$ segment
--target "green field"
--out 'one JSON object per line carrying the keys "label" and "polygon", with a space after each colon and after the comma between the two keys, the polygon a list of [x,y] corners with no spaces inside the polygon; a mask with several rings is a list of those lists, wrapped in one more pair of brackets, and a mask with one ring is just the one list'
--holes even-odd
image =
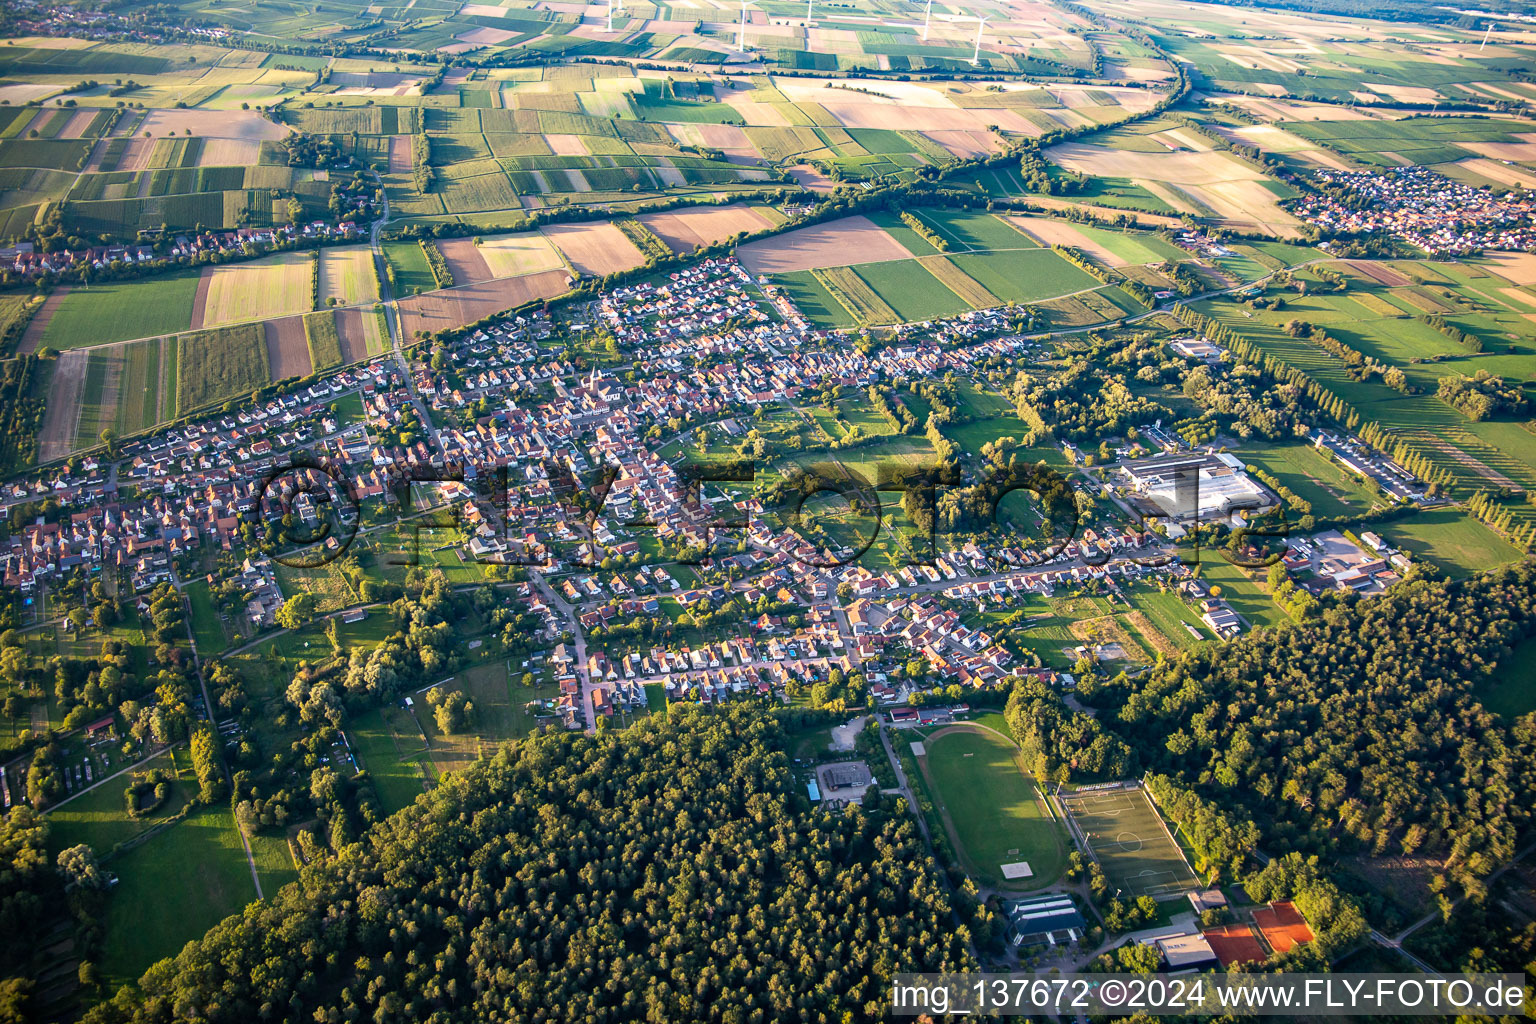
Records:
{"label": "green field", "polygon": [[956,315],[972,307],[914,260],[902,260],[861,265],[852,269],[907,323]]}
{"label": "green field", "polygon": [[246,394],[271,382],[269,360],[263,325],[258,323],[183,334],[178,337],[177,376],[177,412],[184,414]]}
{"label": "green field", "polygon": [[189,328],[200,275],[196,271],[139,281],[115,282],[72,288],[55,309],[42,337],[41,345],[58,350],[178,333]]}
{"label": "green field", "polygon": [[417,761],[425,751],[423,736],[408,714],[396,704],[369,711],[357,717],[346,731],[360,765],[368,772],[385,813],[391,813],[413,802],[423,791],[423,772]]}
{"label": "green field", "polygon": [[[1369,509],[1375,500],[1360,479],[1323,454],[1313,445],[1301,442],[1240,448],[1235,453],[1244,463],[1271,473],[1299,497],[1311,503],[1313,515],[1334,517],[1359,514]],[[1294,521],[1297,515],[1288,511],[1289,518]]]}
{"label": "green field", "polygon": [[851,313],[831,295],[811,271],[799,271],[776,276],[775,282],[784,288],[793,302],[814,326],[825,329],[843,329],[855,327],[857,322]]}
{"label": "green field", "polygon": [[1036,241],[992,214],[980,211],[939,208],[921,208],[913,212],[951,245],[949,252],[985,251],[1032,248],[1039,247]]}
{"label": "green field", "polygon": [[[1046,810],[1033,782],[1021,769],[1015,758],[1016,745],[994,732],[978,728],[964,727],[946,730],[926,742],[922,764],[930,778],[947,827],[968,870],[981,884],[1023,890],[1034,889],[1054,882],[1065,866],[1065,848],[1059,826]],[[1004,880],[1000,865],[1027,861],[1033,873],[1028,879]]]}
{"label": "green field", "polygon": [[1099,288],[1102,283],[1066,261],[1049,249],[1038,248],[980,254],[975,253],[952,256],[952,262],[1003,301],[1028,302]]}
{"label": "green field", "polygon": [[1198,885],[1197,879],[1145,792],[1138,787],[1070,793],[1063,796],[1063,802],[1102,868],[1111,887],[1124,890],[1131,897],[1150,895],[1161,898],[1189,891]]}
{"label": "green field", "polygon": [[1407,519],[1374,528],[1388,543],[1455,576],[1465,577],[1495,566],[1517,561],[1521,555],[1512,545],[1469,515],[1453,508],[1440,508],[1426,511]]}
{"label": "green field", "polygon": [[223,650],[227,643],[220,615],[213,601],[208,583],[204,579],[188,583],[185,590],[191,609],[191,624],[199,653],[205,658],[218,653]]}
{"label": "green field", "polygon": [[393,291],[396,298],[435,290],[438,285],[419,243],[410,239],[382,242],[382,249],[393,278]]}
{"label": "green field", "polygon": [[101,965],[104,975],[115,984],[134,980],[156,960],[174,954],[186,943],[256,898],[255,884],[229,808],[204,809],[112,861],[111,868],[120,878],[120,884],[113,890],[103,923],[105,938]]}
{"label": "green field", "polygon": [[340,365],[343,359],[334,312],[323,310],[303,315],[303,324],[311,360],[311,370],[316,373]]}
{"label": "green field", "polygon": [[[82,843],[89,845],[99,858],[104,857],[119,843],[129,840],[174,816],[184,805],[189,793],[195,794],[195,784],[180,780],[173,784],[171,797],[153,813],[138,819],[130,818],[126,812],[124,795],[130,780],[130,775],[122,775],[77,796],[46,814],[50,824],[49,847],[54,852]],[[154,770],[175,771],[175,765],[170,754],[162,754],[136,770],[143,773]],[[113,766],[108,770],[114,772],[128,764],[115,758]]]}

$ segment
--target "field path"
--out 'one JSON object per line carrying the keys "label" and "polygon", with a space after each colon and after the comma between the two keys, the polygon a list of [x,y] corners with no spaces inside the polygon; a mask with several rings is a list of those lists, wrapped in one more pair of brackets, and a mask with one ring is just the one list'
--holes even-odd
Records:
{"label": "field path", "polygon": [[56,310],[71,290],[71,286],[65,285],[55,289],[33,316],[22,336],[18,348],[19,354],[32,354],[37,350]]}

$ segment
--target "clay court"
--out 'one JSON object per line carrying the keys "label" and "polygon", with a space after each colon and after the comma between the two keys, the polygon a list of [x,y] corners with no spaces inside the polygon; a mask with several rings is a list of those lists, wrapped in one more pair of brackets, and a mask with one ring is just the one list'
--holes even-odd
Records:
{"label": "clay court", "polygon": [[1298,944],[1313,941],[1314,934],[1292,902],[1276,902],[1269,907],[1253,912],[1253,919],[1265,939],[1276,952],[1285,953]]}
{"label": "clay court", "polygon": [[1202,935],[1208,942],[1223,967],[1238,963],[1262,963],[1267,957],[1268,953],[1251,926],[1244,924],[1231,924],[1202,929]]}
{"label": "clay court", "polygon": [[541,233],[552,242],[579,273],[598,277],[638,266],[644,262],[644,256],[622,231],[611,223],[593,222],[594,223],[551,225],[541,228]]}
{"label": "clay court", "polygon": [[268,353],[271,379],[276,380],[305,376],[312,372],[311,359],[301,316],[291,316],[268,321],[265,325],[265,340]]}
{"label": "clay court", "polygon": [[864,216],[853,216],[796,230],[739,246],[737,254],[743,266],[753,273],[770,275],[814,269],[908,259],[914,255],[892,236]]}
{"label": "clay court", "polygon": [[564,269],[512,278],[499,279],[446,289],[400,300],[402,328],[406,342],[414,339],[418,330],[433,332],[459,327],[534,299],[552,298],[568,290],[569,273]]}
{"label": "clay court", "polygon": [[668,212],[644,214],[637,218],[675,252],[686,253],[700,247],[713,244],[740,232],[754,232],[774,226],[767,218],[744,204],[732,204],[724,207],[700,208]]}

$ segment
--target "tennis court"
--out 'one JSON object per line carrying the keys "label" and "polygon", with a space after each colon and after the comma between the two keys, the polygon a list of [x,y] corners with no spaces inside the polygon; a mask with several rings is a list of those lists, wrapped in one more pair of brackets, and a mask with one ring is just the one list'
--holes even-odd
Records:
{"label": "tennis court", "polygon": [[1061,801],[1100,864],[1112,889],[1121,889],[1130,896],[1150,895],[1159,898],[1184,893],[1200,884],[1145,792],[1138,786],[1129,784],[1115,788],[1084,790],[1061,794]]}

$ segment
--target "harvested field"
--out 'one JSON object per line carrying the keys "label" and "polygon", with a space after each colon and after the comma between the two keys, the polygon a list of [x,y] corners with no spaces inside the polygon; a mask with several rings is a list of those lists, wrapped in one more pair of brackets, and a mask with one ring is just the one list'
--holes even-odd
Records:
{"label": "harvested field", "polygon": [[367,246],[327,247],[320,251],[320,306],[327,306],[332,298],[339,305],[350,305],[378,301],[378,285],[372,252]]}
{"label": "harvested field", "polygon": [[1346,261],[1345,265],[1350,269],[1371,280],[1389,287],[1401,287],[1411,285],[1411,280],[1389,267],[1372,261],[1357,260]]}
{"label": "harvested field", "polygon": [[606,221],[580,224],[549,225],[540,231],[549,239],[581,275],[601,276],[639,266],[645,261],[640,251],[618,227]]}
{"label": "harvested field", "polygon": [[677,253],[686,253],[700,247],[713,244],[742,231],[750,233],[772,227],[772,222],[745,204],[732,204],[721,207],[708,207],[639,215],[638,219]]}
{"label": "harvested field", "polygon": [[[119,139],[102,139],[95,144],[84,170],[88,172],[111,171],[140,171],[148,168],[155,144],[154,140],[142,138]],[[109,151],[114,155],[109,162]]]}
{"label": "harvested field", "polygon": [[74,139],[83,137],[86,130],[91,124],[99,112],[92,108],[83,108],[75,111],[64,124],[55,137],[61,139]]}
{"label": "harvested field", "polygon": [[469,284],[488,280],[494,276],[486,260],[472,238],[443,238],[436,241],[436,247],[442,255],[455,284]]}
{"label": "harvested field", "polygon": [[1119,257],[1108,248],[1085,234],[1069,222],[1047,218],[1012,216],[1007,219],[1046,246],[1062,245],[1076,249],[1105,266],[1112,267],[1126,266],[1127,262]]}
{"label": "harvested field", "polygon": [[274,380],[306,376],[312,372],[310,354],[302,316],[290,316],[267,321],[264,326],[265,342],[271,374]]}
{"label": "harvested field", "polygon": [[80,414],[83,389],[90,359],[88,351],[72,350],[61,354],[53,374],[44,421],[38,440],[38,457],[40,462],[47,462],[66,457],[71,448]]}
{"label": "harvested field", "polygon": [[310,253],[291,252],[247,263],[206,267],[199,285],[192,326],[196,329],[253,321],[261,321],[307,311],[312,308],[311,284],[313,276]]}
{"label": "harvested field", "polygon": [[385,351],[388,346],[387,333],[381,326],[381,314],[367,309],[345,309],[336,311],[335,317],[343,363],[360,362],[375,354]]}
{"label": "harvested field", "polygon": [[533,299],[552,298],[569,290],[569,273],[562,269],[450,288],[400,300],[402,330],[407,340],[415,338],[417,331],[435,332],[465,325]]}
{"label": "harvested field", "polygon": [[588,155],[588,150],[580,135],[549,133],[544,135],[545,141],[549,146],[553,154],[563,156],[583,156]]}
{"label": "harvested field", "polygon": [[58,308],[70,292],[70,286],[64,285],[56,288],[47,298],[29,323],[20,340],[18,350],[19,354],[32,354],[38,349],[49,324]]}
{"label": "harvested field", "polygon": [[1460,161],[1458,166],[1481,177],[1500,184],[1518,188],[1536,188],[1536,175],[1518,166],[1487,158],[1477,158]]}
{"label": "harvested field", "polygon": [[797,271],[912,258],[913,254],[892,236],[864,216],[853,216],[788,232],[769,238],[748,243],[738,248],[737,253],[742,265],[752,273],[770,275]]}
{"label": "harvested field", "polygon": [[509,235],[482,238],[479,254],[489,271],[488,278],[512,277],[560,269],[565,265],[547,237],[536,230]]}
{"label": "harvested field", "polygon": [[1536,285],[1536,254],[1521,252],[1489,252],[1485,254],[1491,266],[1488,268],[1512,283],[1519,285]]}
{"label": "harvested field", "polygon": [[260,157],[260,141],[251,139],[238,139],[208,138],[204,143],[198,157],[197,166],[232,166],[243,167],[256,165]]}
{"label": "harvested field", "polygon": [[388,152],[388,172],[392,174],[409,174],[412,169],[412,160],[411,137],[403,135],[390,136]]}
{"label": "harvested field", "polygon": [[192,136],[203,139],[241,139],[259,141],[275,141],[284,138],[292,129],[273,123],[255,112],[241,111],[155,109],[148,112],[136,131],[141,135],[159,139],[173,134],[185,135],[190,131]]}

